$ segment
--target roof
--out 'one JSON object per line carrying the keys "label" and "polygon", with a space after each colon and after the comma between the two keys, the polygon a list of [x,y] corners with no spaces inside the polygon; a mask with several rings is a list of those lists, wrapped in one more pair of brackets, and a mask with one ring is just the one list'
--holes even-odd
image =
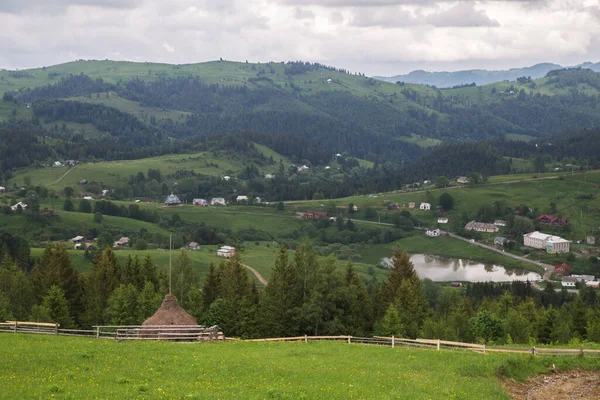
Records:
{"label": "roof", "polygon": [[176,298],[173,294],[169,293],[165,297],[159,309],[149,318],[143,322],[142,326],[174,325],[197,325],[196,319],[185,311],[178,303]]}
{"label": "roof", "polygon": [[219,249],[222,250],[235,250],[235,247],[229,246],[223,246]]}
{"label": "roof", "polygon": [[218,197],[216,198],[212,198],[211,202],[224,202],[225,200],[224,198]]}
{"label": "roof", "polygon": [[571,282],[575,283],[579,281],[579,279],[578,278],[569,276],[570,277],[563,277],[562,282]]}
{"label": "roof", "polygon": [[526,237],[537,239],[554,243],[565,242],[570,242],[560,237],[547,234],[538,231],[534,231],[524,235]]}
{"label": "roof", "polygon": [[190,242],[188,246],[191,247],[196,247],[200,245],[196,242]]}
{"label": "roof", "polygon": [[181,203],[180,199],[175,195],[172,193],[166,198],[165,203],[168,204],[177,204]]}
{"label": "roof", "polygon": [[80,241],[84,239],[84,237],[82,236],[77,236],[71,239],[70,240],[74,242],[75,241]]}

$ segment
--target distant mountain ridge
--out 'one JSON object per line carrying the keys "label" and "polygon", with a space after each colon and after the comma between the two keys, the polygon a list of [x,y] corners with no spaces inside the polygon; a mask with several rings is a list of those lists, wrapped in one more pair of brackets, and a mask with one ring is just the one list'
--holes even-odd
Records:
{"label": "distant mountain ridge", "polygon": [[545,77],[547,73],[553,70],[568,68],[587,68],[600,73],[600,63],[595,63],[588,62],[571,67],[564,67],[560,65],[551,63],[541,63],[528,67],[518,68],[514,68],[507,70],[484,70],[480,69],[449,72],[430,72],[422,70],[413,71],[408,74],[385,77],[377,76],[373,78],[394,83],[398,81],[408,83],[421,84],[443,88],[447,88],[474,83],[478,86],[507,80],[514,81],[518,78],[525,76],[533,79],[537,79]]}

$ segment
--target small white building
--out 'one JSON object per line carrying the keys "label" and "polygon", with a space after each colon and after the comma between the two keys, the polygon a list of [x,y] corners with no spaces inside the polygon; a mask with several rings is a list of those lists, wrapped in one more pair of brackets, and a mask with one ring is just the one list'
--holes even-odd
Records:
{"label": "small white building", "polygon": [[68,240],[72,242],[75,243],[81,243],[84,239],[84,237],[82,236],[77,236],[71,239]]}
{"label": "small white building", "polygon": [[103,197],[107,195],[108,195],[109,191],[108,189],[104,189],[103,191],[102,189],[102,193],[101,191]]}
{"label": "small white building", "polygon": [[219,205],[226,206],[226,202],[224,198],[212,198],[211,201],[211,205]]}
{"label": "small white building", "polygon": [[507,225],[506,221],[502,220],[495,220],[494,223],[495,226],[504,227]]}
{"label": "small white building", "polygon": [[207,201],[204,199],[198,198],[194,198],[192,204],[195,206],[200,206],[204,207],[209,205]]}
{"label": "small white building", "polygon": [[120,239],[114,242],[114,247],[126,247],[129,243],[129,238],[127,237],[121,237]]}
{"label": "small white building", "polygon": [[221,248],[217,250],[217,254],[220,258],[221,257],[229,258],[235,255],[236,251],[235,247],[227,246],[222,246]]}
{"label": "small white building", "polygon": [[2,186],[0,186],[0,193],[4,193],[6,190],[6,188]]}
{"label": "small white building", "polygon": [[16,211],[20,208],[19,207],[23,210],[25,210],[27,208],[27,204],[26,204],[22,202],[19,202],[12,206],[11,205],[11,209],[12,211]]}
{"label": "small white building", "polygon": [[261,197],[256,197],[254,200],[254,202],[258,204],[262,203],[262,201]]}
{"label": "small white building", "polygon": [[238,197],[237,195],[236,202],[244,201],[248,201],[248,197],[244,195],[239,195]]}
{"label": "small white building", "polygon": [[325,169],[325,170],[329,170],[332,168],[330,166],[326,166]]}
{"label": "small white building", "polygon": [[310,168],[306,165],[300,165],[302,166],[297,166],[297,170],[298,172],[302,172],[307,170]]}
{"label": "small white building", "polygon": [[437,220],[438,223],[441,224],[447,224],[449,220],[448,219],[447,217],[439,217]]}
{"label": "small white building", "polygon": [[226,181],[228,181],[232,178],[229,176],[224,176],[222,179]]}
{"label": "small white building", "polygon": [[578,279],[570,276],[568,277],[563,277],[562,282],[562,286],[565,287],[575,287],[577,282],[578,282]]}
{"label": "small white building", "polygon": [[90,196],[84,196],[83,198],[84,200],[93,201],[94,199]]}
{"label": "small white building", "polygon": [[431,210],[431,205],[432,204],[423,202],[423,203],[420,204],[420,210],[429,211]]}
{"label": "small white building", "polygon": [[63,167],[63,164],[59,161],[55,161],[53,165],[55,167]]}
{"label": "small white building", "polygon": [[441,231],[440,230],[439,228],[430,228],[426,230],[425,235],[431,237],[435,237],[440,236]]}
{"label": "small white building", "polygon": [[265,177],[265,179],[274,179],[275,177],[275,175],[271,174],[266,174]]}
{"label": "small white building", "polygon": [[457,178],[457,183],[462,184],[467,184],[469,181],[467,177],[462,176]]}

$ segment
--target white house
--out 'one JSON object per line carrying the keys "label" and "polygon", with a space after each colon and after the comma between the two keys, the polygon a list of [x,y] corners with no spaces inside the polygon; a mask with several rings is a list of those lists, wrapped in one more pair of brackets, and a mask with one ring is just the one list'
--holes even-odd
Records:
{"label": "white house", "polygon": [[562,286],[565,287],[575,287],[577,282],[578,282],[578,279],[573,277],[563,277],[562,282]]}
{"label": "white house", "polygon": [[109,190],[108,189],[104,189],[103,191],[102,189],[102,194],[103,198],[105,196],[109,193]]}
{"label": "white house", "polygon": [[275,175],[271,174],[266,174],[265,177],[265,179],[274,179],[275,177]]}
{"label": "white house", "polygon": [[570,241],[564,239],[560,237],[546,234],[538,231],[536,231],[524,235],[524,246],[540,249],[544,249],[548,253],[552,254],[561,253],[566,253],[570,251]]}
{"label": "white house", "polygon": [[72,242],[75,243],[81,243],[84,239],[84,237],[82,236],[77,236],[71,239],[68,240]]}
{"label": "white house", "polygon": [[262,203],[262,201],[261,197],[256,197],[254,200],[254,202],[258,204]]}
{"label": "white house", "polygon": [[457,178],[457,183],[463,184],[467,184],[469,181],[467,177],[462,176]]}
{"label": "white house", "polygon": [[310,168],[306,165],[301,165],[303,166],[297,166],[297,170],[298,172],[302,172],[307,170]]}
{"label": "white house", "polygon": [[420,210],[430,211],[431,209],[431,204],[429,203],[421,203],[420,206]]}
{"label": "white house", "polygon": [[19,202],[12,206],[11,205],[11,210],[13,211],[17,211],[19,207],[23,210],[25,210],[27,208],[27,204],[23,203],[24,202]]}
{"label": "white house", "polygon": [[448,219],[447,217],[439,217],[437,220],[438,223],[441,224],[447,224],[449,220]]}
{"label": "white house", "polygon": [[501,220],[495,220],[494,223],[495,226],[504,227],[505,227],[507,223],[505,222],[507,221]]}
{"label": "white house", "polygon": [[212,198],[211,201],[211,205],[219,205],[226,206],[226,202],[224,198]]}
{"label": "white house", "polygon": [[91,196],[84,196],[83,199],[86,200],[90,200],[88,201],[94,200]]}
{"label": "white house", "polygon": [[329,170],[332,168],[330,166],[326,166],[325,169],[325,170]]}
{"label": "white house", "polygon": [[327,81],[327,83],[332,83],[332,79],[330,78],[328,78]]}
{"label": "white house", "polygon": [[121,237],[120,239],[114,242],[114,247],[126,247],[129,243],[129,238],[127,237]]}
{"label": "white house", "polygon": [[335,156],[336,158],[341,157],[343,156],[339,153],[338,152]]}
{"label": "white house", "polygon": [[0,193],[2,193],[6,191],[6,188],[2,186],[0,186]]}
{"label": "white house", "polygon": [[203,207],[208,206],[208,202],[204,199],[198,198],[194,198],[192,204],[196,206],[201,206]]}
{"label": "white house", "polygon": [[228,181],[232,178],[229,176],[224,176],[222,179],[226,181]]}
{"label": "white house", "polygon": [[426,230],[425,234],[426,236],[435,237],[440,236],[440,229],[438,228],[430,228]]}
{"label": "white house", "polygon": [[244,195],[239,195],[238,197],[237,195],[236,202],[244,201],[248,201],[248,197]]}
{"label": "white house", "polygon": [[55,161],[53,165],[55,167],[61,167],[64,165],[59,161]]}
{"label": "white house", "polygon": [[217,255],[220,257],[230,258],[231,256],[235,255],[236,250],[235,247],[227,246],[223,246],[218,250],[217,251]]}

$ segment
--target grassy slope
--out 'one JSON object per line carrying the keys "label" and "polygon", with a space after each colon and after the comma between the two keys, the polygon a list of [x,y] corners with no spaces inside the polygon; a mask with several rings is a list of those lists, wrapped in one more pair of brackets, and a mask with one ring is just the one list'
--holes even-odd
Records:
{"label": "grassy slope", "polygon": [[[130,176],[142,171],[145,175],[149,168],[160,169],[163,175],[173,174],[178,170],[193,170],[197,173],[213,176],[233,175],[245,167],[245,162],[243,158],[222,153],[216,154],[209,152],[199,152],[201,153],[169,155],[142,159],[104,162],[82,164],[73,168],[65,178],[50,187],[56,190],[61,190],[66,186],[70,186],[78,190],[77,182],[82,179],[99,182],[103,188],[111,188],[118,184],[124,185]],[[67,171],[67,167],[59,168],[50,168],[27,169],[16,172],[14,178],[10,180],[9,185],[14,182],[18,185],[23,184],[26,176],[30,177],[33,185],[47,185],[55,181]],[[292,163],[288,159],[269,149],[263,147],[263,152],[273,155],[274,160],[283,159],[286,166]],[[261,169],[261,173],[275,173],[278,168],[278,163]],[[80,187],[81,191],[85,191],[85,187]],[[206,164],[217,164],[217,167]]]}
{"label": "grassy slope", "polygon": [[9,398],[179,398],[202,399],[208,398],[279,399],[317,398],[328,399],[427,399],[466,398],[509,399],[496,373],[500,367],[521,380],[532,374],[549,371],[548,366],[554,363],[559,370],[581,366],[590,369],[598,368],[594,360],[570,358],[530,358],[519,355],[488,355],[399,348],[395,349],[339,343],[287,343],[237,342],[187,345],[174,343],[136,342],[119,343],[106,340],[9,334],[2,334],[0,348],[4,355],[0,360],[0,383],[3,395]]}

